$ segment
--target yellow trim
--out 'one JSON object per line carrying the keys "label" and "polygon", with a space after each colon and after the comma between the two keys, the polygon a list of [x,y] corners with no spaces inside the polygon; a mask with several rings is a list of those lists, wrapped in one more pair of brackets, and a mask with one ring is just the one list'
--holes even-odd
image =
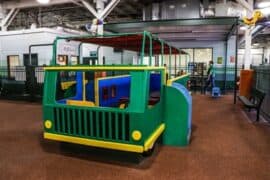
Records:
{"label": "yellow trim", "polygon": [[83,72],[83,101],[86,101],[86,86],[85,88],[86,83],[85,76],[85,72]]}
{"label": "yellow trim", "polygon": [[141,139],[142,135],[140,131],[136,130],[132,132],[132,136],[133,140],[138,141]]}
{"label": "yellow trim", "polygon": [[111,149],[126,151],[133,152],[141,153],[148,150],[152,148],[153,145],[157,139],[165,129],[165,123],[161,124],[151,136],[145,141],[144,146],[128,144],[119,143],[106,141],[98,140],[88,139],[77,137],[63,135],[48,133],[44,132],[44,138],[47,139],[53,140],[66,142],[85,145],[91,146],[104,148]]}
{"label": "yellow trim", "polygon": [[123,103],[121,104],[120,104],[119,108],[121,109],[125,109],[125,104]]}
{"label": "yellow trim", "polygon": [[163,124],[165,123],[161,124],[153,134],[145,141],[144,146],[144,151],[146,151],[152,148],[153,145],[158,138],[165,129],[165,124]]}
{"label": "yellow trim", "polygon": [[[69,87],[77,83],[76,81],[69,81],[65,82],[61,82],[61,89],[64,90],[68,89]],[[86,80],[85,79],[84,84],[87,84],[88,82],[88,80]]]}
{"label": "yellow trim", "polygon": [[44,123],[44,125],[47,129],[51,129],[52,125],[52,122],[50,120],[46,120]]}
{"label": "yellow trim", "polygon": [[67,82],[61,82],[61,89],[64,90],[68,89],[69,87],[77,83],[75,82],[77,81],[69,81]]}
{"label": "yellow trim", "polygon": [[122,77],[128,77],[131,75],[120,75],[116,76],[111,76],[96,78],[99,80],[112,79]]}
{"label": "yellow trim", "polygon": [[94,85],[94,89],[95,93],[94,91],[95,95],[95,102],[96,106],[99,106],[99,84],[98,86],[99,81],[98,78],[94,78],[96,79],[93,81],[95,81]]}
{"label": "yellow trim", "polygon": [[110,149],[121,150],[125,151],[141,153],[144,151],[144,147],[143,146],[127,144],[112,142],[105,141],[99,140],[88,139],[77,137],[68,136],[64,135],[61,135],[49,133],[44,132],[44,138],[47,139],[66,142],[72,143],[85,145],[104,148]]}
{"label": "yellow trim", "polygon": [[111,70],[115,71],[116,70],[120,71],[133,70],[141,71],[146,70],[163,70],[166,68],[164,67],[151,67],[143,66],[145,67],[137,66],[125,66],[127,67],[119,66],[115,66],[111,67],[101,66],[96,67],[92,66],[53,66],[49,67],[44,67],[44,70],[48,70],[46,71],[53,70],[100,70],[104,71]]}
{"label": "yellow trim", "polygon": [[171,86],[173,82],[186,77],[189,76],[190,76],[190,74],[186,74],[175,78],[169,79],[167,82],[167,86]]}
{"label": "yellow trim", "polygon": [[96,105],[91,101],[85,101],[71,100],[67,100],[66,103],[68,105],[79,106],[92,107]]}
{"label": "yellow trim", "polygon": [[99,82],[100,80],[111,79],[122,77],[128,77],[131,75],[121,75],[117,76],[113,76],[103,77],[97,78],[96,77],[94,86],[95,94],[95,102],[96,106],[99,106]]}
{"label": "yellow trim", "polygon": [[167,71],[166,67],[163,74],[163,80],[164,82],[162,83],[166,84],[167,78],[166,80]]}

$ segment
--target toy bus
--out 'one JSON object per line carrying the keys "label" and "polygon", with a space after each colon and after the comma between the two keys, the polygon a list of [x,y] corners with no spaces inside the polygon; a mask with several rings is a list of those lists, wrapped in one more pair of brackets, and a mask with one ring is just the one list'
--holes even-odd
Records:
{"label": "toy bus", "polygon": [[[172,55],[179,54],[180,50],[169,45],[165,42],[148,32],[132,33],[97,36],[59,37],[54,41],[52,66],[45,67],[45,76],[43,104],[44,138],[51,140],[85,145],[95,147],[140,153],[146,153],[152,151],[158,139],[162,138],[162,144],[177,146],[186,146],[189,142],[191,130],[191,107],[192,100],[189,92],[186,87],[190,74],[186,74],[172,78],[166,69],[169,67],[164,66],[164,57],[171,59]],[[93,44],[136,52],[139,57],[137,64],[127,65],[80,65],[57,65],[57,50],[61,41],[70,42],[76,42],[81,49],[81,43],[88,43]],[[154,58],[159,60],[159,63],[152,63]],[[148,64],[142,63],[147,60]]]}

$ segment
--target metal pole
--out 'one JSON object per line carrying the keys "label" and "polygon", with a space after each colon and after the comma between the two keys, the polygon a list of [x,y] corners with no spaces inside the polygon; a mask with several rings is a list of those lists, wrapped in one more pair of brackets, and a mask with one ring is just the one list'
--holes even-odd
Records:
{"label": "metal pole", "polygon": [[186,67],[185,68],[187,74],[188,72],[188,55],[185,55],[185,65]]}
{"label": "metal pole", "polygon": [[171,78],[171,69],[172,71],[171,62],[171,46],[169,46],[169,78]]}
{"label": "metal pole", "polygon": [[54,40],[53,49],[53,54],[52,65],[56,65],[57,63],[57,44],[58,38],[56,38],[55,42]]}
{"label": "metal pole", "polygon": [[161,57],[162,66],[164,66],[164,42],[162,40],[161,45],[161,49],[162,47],[161,52],[162,56]]}
{"label": "metal pole", "polygon": [[145,46],[145,41],[146,37],[145,39],[146,36],[144,31],[143,36],[142,47],[141,52],[141,56],[140,65],[144,64],[143,63],[144,56]]}
{"label": "metal pole", "polygon": [[236,31],[235,35],[236,33],[235,44],[235,49],[236,47],[235,54],[235,75],[234,90],[234,104],[236,104],[237,88],[236,90],[237,84],[237,72],[238,56],[238,20],[237,18],[236,25],[236,30],[234,31]]}
{"label": "metal pole", "polygon": [[81,57],[81,51],[82,41],[79,45],[78,50],[78,54],[79,64],[82,64]]}
{"label": "metal pole", "polygon": [[228,38],[225,43],[225,59],[224,66],[225,64],[224,75],[225,73],[223,85],[224,89],[224,94],[226,94],[226,88],[227,74],[227,63],[228,49]]}
{"label": "metal pole", "polygon": [[179,57],[178,61],[179,65],[179,71],[180,73],[182,69],[181,66],[182,62],[181,64],[181,50],[178,55]]}
{"label": "metal pole", "polygon": [[175,76],[176,78],[177,70],[177,64],[176,53],[174,57],[175,59]]}
{"label": "metal pole", "polygon": [[149,51],[150,57],[149,58],[150,62],[150,66],[152,66],[152,53],[153,55],[152,48],[152,38],[153,37],[149,36],[150,44],[150,48],[149,49],[150,53]]}

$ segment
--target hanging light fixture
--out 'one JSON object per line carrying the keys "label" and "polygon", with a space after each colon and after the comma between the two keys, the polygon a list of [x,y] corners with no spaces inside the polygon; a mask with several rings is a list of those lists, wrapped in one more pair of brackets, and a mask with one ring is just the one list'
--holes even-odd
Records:
{"label": "hanging light fixture", "polygon": [[240,30],[244,31],[248,29],[247,28],[246,26],[242,26],[241,25]]}
{"label": "hanging light fixture", "polygon": [[257,6],[259,8],[263,8],[270,7],[270,2],[268,1],[262,1],[258,3]]}
{"label": "hanging light fixture", "polygon": [[49,4],[50,2],[50,0],[36,0],[38,3],[43,4]]}

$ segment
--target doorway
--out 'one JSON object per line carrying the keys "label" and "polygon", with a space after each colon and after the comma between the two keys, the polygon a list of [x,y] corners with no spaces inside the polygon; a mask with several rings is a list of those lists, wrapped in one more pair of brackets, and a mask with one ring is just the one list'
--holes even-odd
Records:
{"label": "doorway", "polygon": [[24,54],[23,57],[23,62],[24,66],[29,66],[30,65],[34,66],[38,66],[38,54],[31,54],[31,61],[30,63],[30,58],[29,54]]}
{"label": "doorway", "polygon": [[15,68],[17,65],[18,67],[20,63],[19,62],[19,55],[11,55],[7,56],[7,69],[8,77],[9,79],[15,76]]}

